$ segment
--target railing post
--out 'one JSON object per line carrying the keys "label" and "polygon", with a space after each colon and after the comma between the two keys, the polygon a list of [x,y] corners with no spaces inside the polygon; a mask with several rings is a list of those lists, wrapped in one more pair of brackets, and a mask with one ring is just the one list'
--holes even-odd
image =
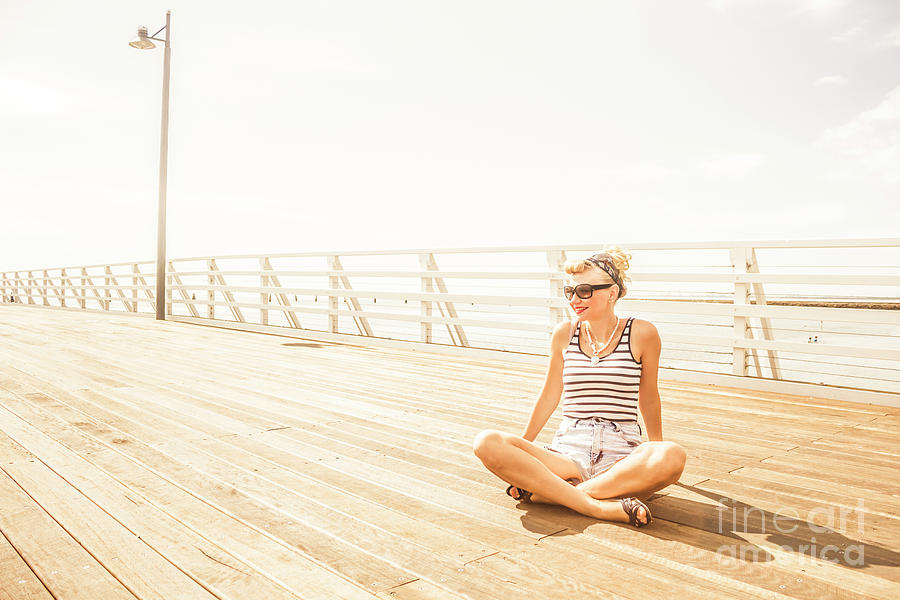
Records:
{"label": "railing post", "polygon": [[26,283],[27,282],[26,292],[28,299],[28,305],[36,304],[32,296],[33,275],[31,271],[27,271]]}
{"label": "railing post", "polygon": [[[747,274],[750,258],[750,249],[745,247],[730,249],[730,255],[733,274]],[[733,375],[747,376],[747,349],[733,344]],[[750,298],[750,285],[746,281],[740,282],[735,276],[733,302],[735,309],[739,306],[748,306]],[[748,339],[749,327],[749,318],[738,315],[738,310],[733,310],[733,334],[735,342]]]}
{"label": "railing post", "polygon": [[42,298],[44,306],[50,306],[49,297],[49,293],[52,289],[52,285],[50,283],[49,272],[46,268],[42,272],[43,276],[42,283]]}
{"label": "railing post", "polygon": [[165,276],[166,280],[165,314],[170,317],[173,313],[173,304],[172,302],[173,296],[172,292],[173,278],[170,273],[173,269],[173,265],[171,261],[169,261]]}
{"label": "railing post", "polygon": [[65,270],[61,268],[58,278],[59,281],[58,286],[53,287],[57,295],[60,302],[60,307],[66,307],[65,301],[66,297],[65,282],[64,273],[65,275]]}
{"label": "railing post", "polygon": [[210,288],[208,291],[208,297],[207,314],[208,318],[213,319],[215,318],[215,290],[211,287],[215,285],[215,278],[212,273],[213,269],[213,259],[207,259],[208,281]]}
{"label": "railing post", "polygon": [[[430,320],[433,314],[433,302],[430,300],[422,300],[420,303],[420,341],[428,344],[432,343],[433,325]],[[433,278],[426,276],[422,276],[420,284],[420,290],[424,293],[434,293],[434,282]],[[420,269],[428,269],[430,259],[433,258],[431,254],[419,254]]]}
{"label": "railing post", "polygon": [[82,267],[81,271],[82,275],[81,280],[81,296],[80,303],[82,309],[86,309],[86,303],[87,281],[87,276],[86,269]]}
{"label": "railing post", "polygon": [[[260,324],[264,325],[268,325],[268,312],[269,296],[268,289],[264,289],[264,291],[260,293],[260,302],[263,308],[260,309]],[[268,283],[269,279],[265,272],[266,257],[259,258],[259,266],[261,271],[260,276],[260,286],[263,288],[268,288]]]}
{"label": "railing post", "polygon": [[[107,265],[105,268],[108,284],[113,286],[118,296],[126,311],[134,311],[134,307],[130,305],[126,296],[126,295],[112,270],[111,266]],[[108,290],[108,295],[111,299],[111,290]]]}
{"label": "railing post", "polygon": [[[768,350],[769,364],[773,379],[781,379],[781,371],[777,354],[775,350]],[[767,305],[766,297],[762,283],[755,283],[751,285],[756,306],[758,307]],[[760,317],[759,320],[764,339],[768,341],[774,341],[773,327],[770,318],[766,317]],[[760,273],[759,264],[756,253],[755,248],[751,248],[748,260],[748,272],[753,273]],[[754,351],[754,355],[757,365],[757,370],[760,371],[758,357]]]}
{"label": "railing post", "polygon": [[104,270],[104,283],[105,287],[104,291],[105,305],[105,310],[109,311],[111,304],[111,293],[110,286],[112,285],[111,280],[110,271],[110,267],[106,266]]}
{"label": "railing post", "polygon": [[66,297],[67,299],[66,286],[67,276],[65,268],[61,268],[60,273],[60,281],[61,303],[61,307],[66,307]]}
{"label": "railing post", "polygon": [[222,295],[237,322],[246,323],[241,310],[234,298],[233,294],[228,288],[227,284],[217,266],[216,260],[214,258],[209,261],[210,269],[210,273],[215,275],[215,280],[221,288]]}
{"label": "railing post", "polygon": [[[439,273],[439,268],[433,253],[420,256],[420,264],[423,270],[434,272],[434,275],[429,278],[432,284],[432,291],[436,291],[442,294],[448,294],[448,287]],[[446,322],[446,327],[450,338],[454,345],[468,347],[469,343],[463,325],[459,323],[452,324]],[[446,299],[434,302],[440,312],[441,316],[456,319],[460,318],[454,304]],[[447,311],[445,316],[444,307]]]}
{"label": "railing post", "polygon": [[[289,324],[293,327],[298,329],[302,328],[301,324],[294,311],[291,310],[292,306],[288,296],[280,291],[269,295],[274,297],[283,307],[282,311]],[[267,256],[260,260],[262,269],[266,272],[269,286],[276,288],[281,288],[281,284],[279,278],[274,272],[271,262]]]}
{"label": "railing post", "polygon": [[327,255],[329,269],[331,272],[328,277],[329,285],[329,311],[329,332],[334,333],[338,333],[339,329],[339,321],[337,312],[339,305],[339,298],[337,294],[339,287],[339,276],[334,272],[338,270],[339,257],[335,255]]}
{"label": "railing post", "polygon": [[138,301],[139,303],[138,284],[139,284],[137,274],[138,270],[138,266],[135,262],[132,269],[132,303],[134,312],[139,312]]}
{"label": "railing post", "polygon": [[[555,272],[549,276],[549,292],[552,299],[562,298],[565,281],[563,273],[564,268],[567,258],[565,251],[561,251],[553,250],[546,253],[548,267]],[[562,321],[567,319],[567,312],[565,308],[557,307],[550,307],[549,314],[550,325],[552,328]]]}
{"label": "railing post", "polygon": [[44,272],[44,276],[41,283],[42,301],[44,306],[50,306],[49,295],[52,289],[52,287],[48,278],[48,273]]}
{"label": "railing post", "polygon": [[[195,294],[188,293],[188,286],[185,286],[181,279],[179,274],[175,269],[173,261],[168,261],[168,268],[169,274],[168,276],[170,284],[167,289],[174,287],[178,289],[186,307],[190,313],[191,316],[199,318],[199,313],[196,308],[195,304],[196,298]],[[169,303],[172,303],[171,294],[169,294]]]}

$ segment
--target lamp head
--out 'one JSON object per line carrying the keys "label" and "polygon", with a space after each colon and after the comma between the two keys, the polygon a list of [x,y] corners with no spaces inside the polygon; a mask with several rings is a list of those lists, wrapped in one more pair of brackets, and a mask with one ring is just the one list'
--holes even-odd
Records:
{"label": "lamp head", "polygon": [[138,40],[130,42],[129,45],[135,48],[140,49],[150,49],[155,48],[155,44],[148,39],[148,33],[146,27],[140,27],[138,30]]}

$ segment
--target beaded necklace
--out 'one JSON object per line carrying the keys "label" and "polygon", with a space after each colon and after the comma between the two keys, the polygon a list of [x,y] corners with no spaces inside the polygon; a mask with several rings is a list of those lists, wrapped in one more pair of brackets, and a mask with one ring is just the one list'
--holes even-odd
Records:
{"label": "beaded necklace", "polygon": [[600,342],[596,342],[590,327],[589,322],[585,321],[584,323],[586,332],[587,332],[592,353],[591,362],[592,365],[597,365],[600,360],[599,354],[608,346],[618,328],[620,320],[618,317],[610,335],[605,344],[601,348],[596,345]]}

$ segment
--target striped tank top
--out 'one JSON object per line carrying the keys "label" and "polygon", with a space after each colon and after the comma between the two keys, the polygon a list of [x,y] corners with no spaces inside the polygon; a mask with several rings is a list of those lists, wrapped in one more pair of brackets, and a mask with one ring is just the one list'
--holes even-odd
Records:
{"label": "striped tank top", "polygon": [[578,418],[598,417],[611,421],[638,421],[638,397],[642,365],[635,360],[631,351],[630,336],[633,316],[627,322],[616,346],[610,354],[601,358],[597,365],[592,365],[590,358],[580,347],[580,328],[576,322],[570,342],[564,353],[563,384],[563,416]]}

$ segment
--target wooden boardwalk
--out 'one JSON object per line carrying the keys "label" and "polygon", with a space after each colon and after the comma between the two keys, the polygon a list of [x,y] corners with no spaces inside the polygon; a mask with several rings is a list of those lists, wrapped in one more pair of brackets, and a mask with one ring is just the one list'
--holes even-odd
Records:
{"label": "wooden boardwalk", "polygon": [[[504,495],[505,484],[481,467],[470,447],[475,434],[486,427],[520,433],[543,378],[543,368],[453,358],[423,353],[329,344],[132,317],[3,305],[0,320],[0,599],[217,598],[257,599],[424,598],[795,598],[900,597],[900,440],[900,409],[680,384],[662,384],[665,434],[688,449],[688,467],[681,481],[650,501],[654,524],[642,529],[592,520],[558,506],[520,505]],[[558,411],[538,440],[549,440],[559,419]]]}

